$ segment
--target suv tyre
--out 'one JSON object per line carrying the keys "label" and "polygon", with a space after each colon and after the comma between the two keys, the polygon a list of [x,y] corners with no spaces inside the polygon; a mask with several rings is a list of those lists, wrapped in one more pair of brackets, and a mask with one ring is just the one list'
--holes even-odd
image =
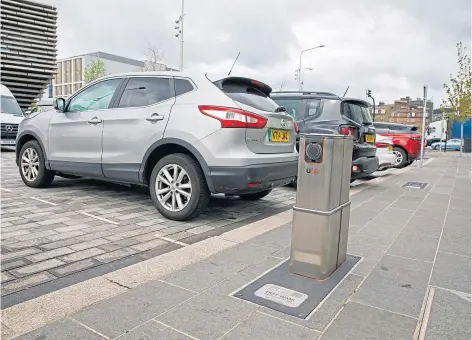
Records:
{"label": "suv tyre", "polygon": [[255,193],[247,194],[243,194],[239,195],[241,199],[249,201],[255,201],[263,198],[267,196],[272,190],[273,189],[269,189],[267,190]]}
{"label": "suv tyre", "polygon": [[207,207],[210,197],[210,193],[205,180],[204,174],[196,160],[185,154],[172,154],[164,157],[156,163],[152,172],[149,185],[152,200],[158,211],[165,217],[173,220],[177,220],[181,221],[190,219],[198,215]]}
{"label": "suv tyre", "polygon": [[44,154],[38,142],[33,140],[24,144],[21,149],[19,155],[19,167],[20,175],[24,183],[29,187],[38,188],[48,187],[53,182],[55,174],[51,171],[47,170],[45,166],[45,159]]}
{"label": "suv tyre", "polygon": [[396,160],[395,163],[394,168],[401,168],[405,167],[408,161],[408,156],[405,151],[401,148],[397,147],[394,147],[393,150],[396,156]]}

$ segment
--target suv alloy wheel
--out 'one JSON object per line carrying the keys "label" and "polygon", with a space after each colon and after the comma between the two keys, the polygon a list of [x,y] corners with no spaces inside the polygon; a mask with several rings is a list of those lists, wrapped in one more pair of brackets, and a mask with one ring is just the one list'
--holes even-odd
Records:
{"label": "suv alloy wheel", "polygon": [[210,197],[210,193],[207,186],[204,175],[200,167],[193,158],[185,154],[172,154],[162,158],[156,164],[152,172],[149,186],[153,202],[159,212],[167,218],[175,220],[187,220],[200,214],[207,207]]}
{"label": "suv alloy wheel", "polygon": [[37,141],[29,141],[23,145],[20,152],[19,165],[20,175],[23,181],[27,186],[35,188],[47,187],[54,181],[54,173],[46,169],[44,155],[42,149]]}

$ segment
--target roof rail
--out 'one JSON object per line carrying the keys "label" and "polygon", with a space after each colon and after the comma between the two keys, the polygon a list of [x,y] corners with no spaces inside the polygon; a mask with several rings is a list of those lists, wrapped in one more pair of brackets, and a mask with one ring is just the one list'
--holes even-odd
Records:
{"label": "roof rail", "polygon": [[272,91],[272,93],[293,93],[304,94],[321,95],[325,95],[334,96],[338,97],[338,95],[328,92],[309,91],[299,91],[293,90],[295,91]]}

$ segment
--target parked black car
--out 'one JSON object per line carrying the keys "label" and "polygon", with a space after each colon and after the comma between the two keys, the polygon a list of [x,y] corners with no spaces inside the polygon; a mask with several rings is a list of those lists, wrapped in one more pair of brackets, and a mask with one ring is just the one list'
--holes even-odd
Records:
{"label": "parked black car", "polygon": [[357,99],[340,97],[334,94],[325,92],[271,92],[271,98],[280,106],[285,107],[287,113],[293,117],[297,122],[300,133],[315,133],[352,135],[354,138],[354,146],[352,158],[351,181],[364,177],[372,173],[378,169],[378,158],[376,157],[375,136],[375,130],[368,109],[368,103],[362,100]]}

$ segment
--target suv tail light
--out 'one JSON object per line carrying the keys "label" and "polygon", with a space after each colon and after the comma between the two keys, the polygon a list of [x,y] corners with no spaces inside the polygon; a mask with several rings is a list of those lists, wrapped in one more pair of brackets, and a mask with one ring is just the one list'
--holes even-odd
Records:
{"label": "suv tail light", "polygon": [[265,127],[267,123],[268,119],[259,115],[241,109],[235,108],[223,107],[215,106],[203,105],[198,106],[201,113],[215,119],[220,120],[222,128],[248,128],[261,129]]}
{"label": "suv tail light", "polygon": [[293,125],[294,127],[295,133],[298,133],[299,132],[299,128],[297,123],[295,122],[297,121],[293,121]]}
{"label": "suv tail light", "polygon": [[340,132],[342,135],[351,136],[355,136],[355,129],[354,127],[342,126],[340,128]]}
{"label": "suv tail light", "polygon": [[421,136],[413,136],[409,138],[412,140],[422,141],[421,140]]}
{"label": "suv tail light", "polygon": [[387,143],[377,142],[376,145],[377,148],[388,148],[389,146],[389,144]]}

